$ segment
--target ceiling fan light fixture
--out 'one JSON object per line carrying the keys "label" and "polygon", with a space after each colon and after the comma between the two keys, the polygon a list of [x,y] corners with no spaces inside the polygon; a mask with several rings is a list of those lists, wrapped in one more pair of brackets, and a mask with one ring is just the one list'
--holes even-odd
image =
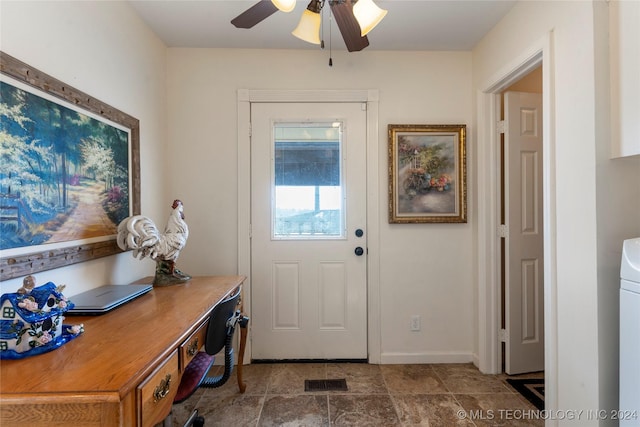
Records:
{"label": "ceiling fan light fixture", "polygon": [[292,33],[296,37],[302,40],[310,43],[319,45],[321,43],[320,38],[320,29],[321,23],[320,6],[318,0],[312,0],[308,7],[303,13],[297,27]]}
{"label": "ceiling fan light fixture", "polygon": [[387,10],[382,9],[375,4],[372,0],[358,0],[353,7],[353,13],[360,26],[361,32],[361,36],[365,36],[384,18],[387,13]]}
{"label": "ceiling fan light fixture", "polygon": [[271,0],[272,2],[280,11],[285,12],[290,12],[294,9],[296,4],[296,0]]}

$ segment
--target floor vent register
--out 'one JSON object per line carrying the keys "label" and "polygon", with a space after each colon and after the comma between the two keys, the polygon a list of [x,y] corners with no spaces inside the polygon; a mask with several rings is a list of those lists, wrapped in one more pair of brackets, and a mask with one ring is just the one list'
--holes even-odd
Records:
{"label": "floor vent register", "polygon": [[305,392],[328,391],[346,391],[348,390],[346,382],[346,379],[321,379],[317,380],[305,380]]}

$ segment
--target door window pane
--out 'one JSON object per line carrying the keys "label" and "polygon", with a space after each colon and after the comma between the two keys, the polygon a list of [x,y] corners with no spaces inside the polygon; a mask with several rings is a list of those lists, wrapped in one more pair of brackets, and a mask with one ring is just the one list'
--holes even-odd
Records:
{"label": "door window pane", "polygon": [[272,235],[274,239],[311,239],[344,238],[344,194],[342,186],[342,123],[278,123],[274,125],[273,178],[273,226]]}

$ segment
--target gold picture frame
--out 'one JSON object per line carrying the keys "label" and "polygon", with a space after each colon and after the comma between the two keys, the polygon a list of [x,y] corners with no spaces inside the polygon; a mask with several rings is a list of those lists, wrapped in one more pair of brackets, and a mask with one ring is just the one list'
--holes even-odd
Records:
{"label": "gold picture frame", "polygon": [[388,129],[389,223],[467,223],[466,188],[466,124],[438,125],[400,124],[389,124]]}

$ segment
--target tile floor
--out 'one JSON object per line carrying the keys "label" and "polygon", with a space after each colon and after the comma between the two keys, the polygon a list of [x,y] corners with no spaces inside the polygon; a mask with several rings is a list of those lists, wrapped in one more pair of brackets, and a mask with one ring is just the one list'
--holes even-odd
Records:
{"label": "tile floor", "polygon": [[[409,426],[478,426],[544,426],[543,419],[534,419],[539,413],[531,404],[506,383],[504,375],[483,375],[471,364],[397,365],[373,365],[360,363],[284,363],[280,364],[254,364],[244,366],[244,378],[248,386],[244,394],[239,394],[235,373],[225,385],[216,389],[201,388],[187,400],[173,407],[173,426],[181,426],[193,408],[197,407],[206,420],[205,426],[263,427],[280,426],[298,427],[305,426],[370,426],[374,427]],[[348,391],[304,392],[304,379],[333,379],[346,378]]]}

